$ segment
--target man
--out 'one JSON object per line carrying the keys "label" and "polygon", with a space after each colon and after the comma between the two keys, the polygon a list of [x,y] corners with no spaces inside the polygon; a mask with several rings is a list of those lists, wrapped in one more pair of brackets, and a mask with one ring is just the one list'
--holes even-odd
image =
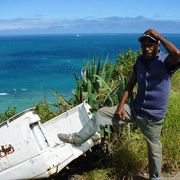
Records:
{"label": "man", "polygon": [[[59,139],[66,142],[78,145],[82,144],[84,142],[97,132],[101,126],[105,126],[107,124],[116,125],[123,122],[133,122],[137,124],[144,136],[147,142],[148,149],[149,171],[149,175],[151,180],[156,180],[160,179],[161,168],[161,164],[162,148],[160,141],[160,137],[162,126],[163,119],[166,113],[170,90],[171,84],[171,76],[180,66],[180,50],[175,47],[175,45],[170,42],[164,37],[154,29],[149,29],[138,39],[141,45],[142,53],[137,59],[133,67],[133,72],[130,79],[126,89],[125,90],[121,101],[118,106],[110,107],[104,107],[99,109],[92,120],[88,122],[85,126],[80,132],[70,135],[62,134],[58,134]],[[137,94],[133,102],[129,105],[125,104],[128,98],[131,94],[136,83],[138,84]],[[167,52],[167,54],[161,53],[160,48],[160,43],[163,45]]]}

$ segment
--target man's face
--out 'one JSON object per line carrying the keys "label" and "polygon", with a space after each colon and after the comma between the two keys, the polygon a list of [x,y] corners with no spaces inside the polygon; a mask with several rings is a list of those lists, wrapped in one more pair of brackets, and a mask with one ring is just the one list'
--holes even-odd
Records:
{"label": "man's face", "polygon": [[154,58],[157,54],[159,51],[159,45],[160,44],[151,42],[147,39],[143,39],[145,40],[141,41],[141,45],[142,53],[145,59],[150,60]]}

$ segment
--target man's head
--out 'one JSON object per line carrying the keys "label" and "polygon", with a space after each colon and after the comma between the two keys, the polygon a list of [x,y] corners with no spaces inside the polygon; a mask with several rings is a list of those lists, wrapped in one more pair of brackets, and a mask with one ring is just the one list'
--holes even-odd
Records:
{"label": "man's head", "polygon": [[156,56],[160,49],[160,41],[157,40],[153,37],[147,34],[143,34],[142,36],[138,38],[138,40],[141,44],[142,53],[145,59],[150,60],[152,59]]}

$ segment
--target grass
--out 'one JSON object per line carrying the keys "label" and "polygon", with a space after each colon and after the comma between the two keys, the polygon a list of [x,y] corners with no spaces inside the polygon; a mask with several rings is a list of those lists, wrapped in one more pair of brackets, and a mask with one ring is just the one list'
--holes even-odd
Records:
{"label": "grass", "polygon": [[109,180],[109,170],[105,169],[106,170],[102,169],[95,169],[93,170],[88,173],[86,173],[82,176],[81,177],[79,180]]}
{"label": "grass", "polygon": [[172,80],[172,89],[174,92],[178,92],[180,88],[180,70],[178,71],[173,75]]}
{"label": "grass", "polygon": [[163,164],[162,168],[163,172],[168,173],[172,173],[180,169],[180,90],[179,92],[180,86],[180,71],[173,76],[172,81],[172,88],[169,102],[167,115],[164,121],[164,123],[162,133],[162,141],[161,139],[163,146]]}
{"label": "grass", "polygon": [[164,172],[172,172],[178,170],[176,169],[180,169],[180,92],[172,92],[171,95],[168,110],[167,116],[165,119],[163,128],[162,133],[163,154],[163,167],[162,167]]}

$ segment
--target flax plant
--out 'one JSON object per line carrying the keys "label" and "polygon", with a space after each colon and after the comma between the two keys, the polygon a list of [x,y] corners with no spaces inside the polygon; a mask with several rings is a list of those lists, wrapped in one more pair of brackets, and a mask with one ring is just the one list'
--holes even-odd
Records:
{"label": "flax plant", "polygon": [[87,64],[85,61],[84,67],[82,71],[82,75],[83,76],[79,77],[75,74],[75,78],[77,86],[73,93],[75,100],[76,103],[80,103],[86,99],[93,109],[94,110],[96,110],[102,106],[107,105],[111,106],[115,105],[115,97],[111,96],[117,88],[118,87],[117,82],[113,77],[112,75],[114,71],[115,65],[114,67],[112,63],[106,63],[102,64],[99,59],[98,63],[94,57],[91,64],[88,62]]}

